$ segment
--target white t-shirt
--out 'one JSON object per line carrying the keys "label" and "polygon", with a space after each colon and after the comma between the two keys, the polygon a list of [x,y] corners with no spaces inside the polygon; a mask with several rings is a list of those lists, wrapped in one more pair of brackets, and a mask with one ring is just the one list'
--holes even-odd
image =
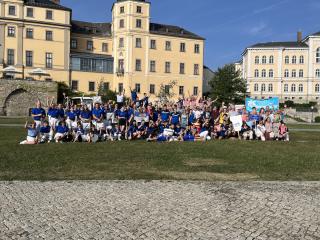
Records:
{"label": "white t-shirt", "polygon": [[117,103],[123,103],[124,97],[124,96],[119,94],[118,96],[117,94]]}

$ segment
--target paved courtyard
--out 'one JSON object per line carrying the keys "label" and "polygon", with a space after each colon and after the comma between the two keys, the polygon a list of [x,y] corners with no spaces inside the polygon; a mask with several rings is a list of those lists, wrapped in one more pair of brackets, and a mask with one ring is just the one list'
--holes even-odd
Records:
{"label": "paved courtyard", "polygon": [[290,240],[299,239],[320,239],[320,183],[269,183],[259,182],[243,183],[235,182],[213,183],[191,182],[171,182],[115,181],[87,182],[77,181],[73,182],[20,182],[0,183],[0,239],[130,239],[269,239],[286,239]]}

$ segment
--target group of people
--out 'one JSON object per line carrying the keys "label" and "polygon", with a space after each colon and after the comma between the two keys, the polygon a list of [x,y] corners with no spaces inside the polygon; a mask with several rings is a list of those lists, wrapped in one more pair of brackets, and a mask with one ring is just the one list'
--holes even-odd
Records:
{"label": "group of people", "polygon": [[[31,112],[33,120],[32,124],[26,123],[27,137],[21,144],[34,144],[55,142],[59,143],[70,142],[86,142],[91,143],[104,141],[141,140],[152,142],[160,142],[183,141],[190,142],[232,138],[234,139],[267,141],[276,140],[290,141],[288,128],[284,122],[284,112],[274,110],[267,107],[258,111],[254,108],[250,113],[245,107],[237,108],[233,105],[214,106],[216,101],[209,98],[192,98],[180,99],[176,102],[169,103],[150,102],[146,93],[142,99],[135,98],[131,93],[131,99],[125,102],[124,94],[119,94],[116,101],[109,101],[105,103],[97,102],[90,106],[84,104],[79,106],[71,104],[54,104],[54,99],[47,103],[47,112],[42,106],[39,100]],[[241,116],[242,120],[241,130],[236,131],[231,120],[233,116]]]}

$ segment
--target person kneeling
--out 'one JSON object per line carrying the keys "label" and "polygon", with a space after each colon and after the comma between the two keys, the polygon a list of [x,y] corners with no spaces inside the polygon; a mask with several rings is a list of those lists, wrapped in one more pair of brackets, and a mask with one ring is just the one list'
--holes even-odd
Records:
{"label": "person kneeling", "polygon": [[60,142],[62,143],[66,137],[69,131],[69,128],[67,127],[65,122],[63,121],[62,120],[56,128],[56,133],[54,137],[54,138],[57,143]]}
{"label": "person kneeling", "polygon": [[27,128],[27,136],[26,140],[25,140],[19,143],[22,145],[32,145],[37,144],[37,139],[38,131],[36,125],[36,123],[35,122],[29,125],[28,126],[28,122],[26,122],[25,127],[26,130]]}

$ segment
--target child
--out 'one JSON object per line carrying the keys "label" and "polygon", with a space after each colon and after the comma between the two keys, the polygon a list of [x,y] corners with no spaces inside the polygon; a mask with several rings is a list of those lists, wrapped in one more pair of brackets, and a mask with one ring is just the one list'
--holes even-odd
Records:
{"label": "child", "polygon": [[50,133],[51,129],[49,125],[49,122],[48,121],[44,121],[41,127],[40,128],[40,143],[46,143],[46,142],[50,143]]}
{"label": "child", "polygon": [[38,132],[36,125],[36,123],[35,122],[29,125],[28,126],[28,122],[26,122],[25,127],[26,130],[27,128],[27,136],[26,140],[25,140],[19,143],[22,145],[32,145],[37,144],[37,140]]}

